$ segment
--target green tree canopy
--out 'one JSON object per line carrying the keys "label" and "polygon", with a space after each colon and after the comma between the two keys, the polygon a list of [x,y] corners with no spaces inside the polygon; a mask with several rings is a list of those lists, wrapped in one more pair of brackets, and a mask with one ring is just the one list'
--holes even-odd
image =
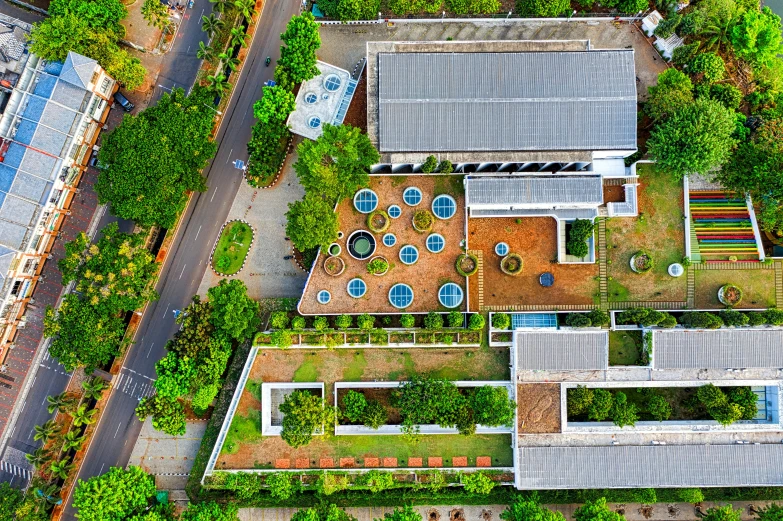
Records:
{"label": "green tree canopy", "polygon": [[310,79],[318,75],[319,71],[316,65],[316,52],[321,44],[319,32],[319,26],[310,12],[306,12],[301,15],[292,17],[287,26],[285,32],[281,34],[281,39],[285,45],[281,47],[281,56],[278,62],[280,66],[286,69],[292,83],[297,84]]}
{"label": "green tree canopy", "polygon": [[709,99],[697,99],[695,102],[679,110],[655,127],[648,142],[649,155],[658,162],[656,167],[681,179],[688,173],[704,174],[722,165],[728,160],[736,142],[732,135],[735,129],[735,114],[717,101]]}
{"label": "green tree canopy", "polygon": [[166,433],[173,436],[181,436],[185,434],[186,428],[186,417],[183,405],[178,399],[172,399],[164,397],[159,394],[142,399],[136,408],[135,412],[140,421],[145,421],[147,417],[152,416],[152,424],[155,429]]}
{"label": "green tree canopy", "polygon": [[279,86],[264,86],[262,89],[262,97],[253,106],[253,111],[254,117],[264,124],[284,124],[289,115],[296,108],[295,97],[293,93]]}
{"label": "green tree canopy", "polygon": [[170,229],[175,223],[178,215],[186,205],[188,191],[203,191],[207,188],[201,171],[216,151],[216,146],[211,137],[214,113],[210,107],[211,95],[197,86],[188,97],[182,89],[175,89],[172,94],[164,94],[158,103],[135,116],[126,114],[121,125],[105,136],[99,155],[102,164],[109,165],[100,173],[95,189],[102,203],[111,203],[111,210],[119,217],[132,220],[142,226],[159,225]]}
{"label": "green tree canopy", "polygon": [[47,309],[44,324],[44,335],[53,338],[48,350],[69,372],[80,366],[84,366],[87,372],[92,372],[95,368],[107,365],[119,353],[125,328],[122,317],[116,313],[109,313],[91,304],[74,293],[69,293],[63,300],[59,310]]}
{"label": "green tree canopy", "polygon": [[471,395],[469,401],[474,413],[474,419],[476,423],[485,426],[494,426],[511,425],[516,409],[516,404],[513,400],[509,399],[508,390],[503,386],[494,386],[486,385],[481,387],[476,388]]}
{"label": "green tree canopy", "polygon": [[326,407],[322,398],[304,390],[295,390],[285,398],[279,409],[284,415],[281,436],[284,441],[293,448],[298,448],[309,444],[312,439],[313,434],[323,429],[329,411]]}
{"label": "green tree canopy", "polygon": [[776,503],[770,503],[767,507],[763,508],[758,511],[757,516],[759,521],[783,521],[783,507]]}
{"label": "green tree canopy", "polygon": [[329,17],[338,19],[342,21],[367,20],[372,20],[376,19],[380,10],[380,0],[320,0],[319,7]]}
{"label": "green tree canopy", "polygon": [[375,519],[374,521],[422,521],[422,516],[409,505],[404,505],[406,506],[396,508],[391,512],[385,513],[383,520],[379,519]]}
{"label": "green tree canopy", "polygon": [[356,518],[350,515],[343,510],[333,504],[320,503],[320,505],[306,509],[300,510],[293,514],[290,521],[357,521]]}
{"label": "green tree canopy", "polygon": [[63,275],[62,283],[66,285],[71,281],[77,281],[76,288],[91,305],[103,305],[109,312],[130,311],[140,308],[145,302],[158,298],[152,285],[158,266],[154,257],[145,246],[146,234],[128,234],[120,232],[116,221],[103,228],[101,238],[94,244],[90,244],[86,234],[81,233],[72,241],[65,244],[65,257],[57,263]]}
{"label": "green tree canopy", "polygon": [[499,516],[504,521],[565,521],[565,518],[561,512],[548,510],[540,505],[537,494],[535,494],[531,497],[527,498],[518,496]]}
{"label": "green tree canopy", "polygon": [[22,503],[23,495],[21,491],[11,487],[9,483],[3,481],[0,485],[0,519],[9,520],[14,519],[15,512],[18,506]]}
{"label": "green tree canopy", "polygon": [[223,331],[236,341],[242,342],[251,336],[260,325],[259,304],[247,296],[247,288],[242,280],[234,279],[229,282],[223,278],[218,285],[208,289],[208,296],[212,309],[211,321],[215,328]]}
{"label": "green tree canopy", "polygon": [[89,27],[99,29],[108,29],[119,35],[124,34],[124,28],[119,24],[128,14],[127,7],[119,0],[51,0],[48,10],[50,17],[61,17],[69,14],[73,14],[86,23]]}
{"label": "green tree canopy", "polygon": [[781,18],[765,6],[761,11],[751,10],[745,13],[740,20],[732,29],[730,38],[735,54],[739,57],[748,61],[752,64],[758,66],[763,66],[772,62],[778,54],[783,53],[783,45],[781,41]]}
{"label": "green tree canopy", "polygon": [[685,107],[693,102],[693,84],[687,75],[674,68],[668,68],[658,76],[657,85],[648,87],[649,96],[647,101],[644,106],[645,112],[654,120],[659,120]]}
{"label": "green tree canopy", "polygon": [[180,521],[238,521],[238,509],[235,504],[227,503],[219,504],[213,501],[206,501],[197,503],[190,503],[187,509],[180,515]]}
{"label": "green tree canopy", "polygon": [[516,0],[516,9],[519,14],[526,17],[556,17],[564,14],[570,11],[570,2],[567,0]]}
{"label": "green tree canopy", "polygon": [[325,247],[337,238],[338,228],[337,216],[332,206],[318,194],[307,193],[302,200],[289,204],[289,210],[286,214],[287,221],[286,228],[286,234],[291,240],[294,246],[300,251],[321,246]]}
{"label": "green tree canopy", "polygon": [[706,521],[740,521],[741,517],[742,509],[734,510],[731,505],[724,505],[726,506],[713,507],[708,509],[702,519]]}
{"label": "green tree canopy", "polygon": [[112,467],[107,473],[85,480],[79,480],[74,492],[73,503],[80,521],[124,521],[134,515],[142,512],[149,504],[156,492],[154,479],[139,467],[131,466],[126,469]]}
{"label": "green tree canopy", "polygon": [[293,165],[301,182],[306,191],[322,195],[328,200],[338,202],[344,198],[352,195],[359,189],[367,186],[369,182],[369,168],[380,160],[380,156],[371,143],[368,137],[357,128],[347,125],[336,126],[324,124],[322,135],[315,141],[305,140],[298,148],[298,161]]}
{"label": "green tree canopy", "polygon": [[604,498],[600,498],[594,501],[586,501],[584,505],[574,511],[574,517],[576,521],[625,521],[625,517],[609,509]]}

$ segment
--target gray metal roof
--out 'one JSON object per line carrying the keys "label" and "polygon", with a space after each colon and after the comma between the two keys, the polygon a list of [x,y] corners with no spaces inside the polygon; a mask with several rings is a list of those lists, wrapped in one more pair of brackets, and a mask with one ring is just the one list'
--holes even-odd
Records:
{"label": "gray metal roof", "polygon": [[521,489],[550,489],[671,487],[783,486],[783,444],[709,445],[588,446],[584,447],[519,447],[517,486]]}
{"label": "gray metal roof", "polygon": [[608,368],[608,331],[519,331],[515,333],[516,364],[517,370],[546,370],[561,371],[600,370]]}
{"label": "gray metal roof", "polygon": [[70,51],[67,56],[60,76],[61,79],[83,89],[86,89],[95,71],[97,65],[97,61],[77,53]]}
{"label": "gray metal roof", "polygon": [[739,329],[695,330],[654,331],[653,335],[654,347],[654,368],[659,369],[754,368],[783,368],[783,331],[772,329]]}
{"label": "gray metal roof", "polygon": [[379,113],[379,148],[381,152],[430,151],[564,150],[632,150],[636,148],[637,101],[633,50],[579,52],[475,53],[378,53]]}
{"label": "gray metal roof", "polygon": [[540,205],[548,207],[555,205],[578,205],[582,206],[599,205],[603,202],[602,180],[600,176],[563,176],[559,175],[539,176],[524,176],[517,175],[505,177],[468,177],[466,187],[466,206],[470,207],[478,205],[501,205],[505,206],[526,205]]}

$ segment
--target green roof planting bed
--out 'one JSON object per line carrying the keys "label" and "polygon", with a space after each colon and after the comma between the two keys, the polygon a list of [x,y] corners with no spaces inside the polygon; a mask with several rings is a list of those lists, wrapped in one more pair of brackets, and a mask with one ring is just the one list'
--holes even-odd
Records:
{"label": "green roof planting bed", "polygon": [[225,275],[231,275],[235,274],[241,270],[249,250],[253,242],[254,234],[250,225],[242,221],[230,221],[224,225],[212,255],[211,263],[212,267],[218,274]]}

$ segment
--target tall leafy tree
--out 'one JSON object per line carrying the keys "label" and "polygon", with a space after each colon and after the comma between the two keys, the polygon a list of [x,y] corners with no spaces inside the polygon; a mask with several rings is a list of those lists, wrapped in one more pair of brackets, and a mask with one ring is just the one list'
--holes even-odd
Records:
{"label": "tall leafy tree", "polygon": [[64,299],[58,311],[47,308],[44,324],[44,335],[53,338],[48,350],[69,372],[79,366],[84,366],[87,372],[92,372],[95,368],[107,365],[120,351],[125,328],[121,315],[107,313],[73,293],[69,293]]}
{"label": "tall leafy tree", "polygon": [[289,134],[286,122],[288,117],[295,108],[295,97],[291,91],[282,86],[278,85],[273,87],[264,86],[262,92],[262,98],[255,103],[253,108],[254,116],[258,121],[252,128],[251,139],[247,146],[250,157],[248,168],[248,177],[258,183],[266,183],[276,174],[284,158],[286,144]]}
{"label": "tall leafy tree", "polygon": [[656,160],[658,168],[679,178],[689,173],[704,174],[724,164],[729,158],[736,141],[732,135],[735,129],[736,123],[734,112],[726,108],[718,101],[707,99],[698,99],[693,103],[686,106],[673,114],[654,129],[648,142],[649,155]]}
{"label": "tall leafy tree", "polygon": [[648,87],[649,96],[647,101],[644,106],[645,112],[654,120],[659,120],[683,108],[693,102],[693,85],[689,77],[677,69],[673,68],[668,68],[658,76],[657,85]]}
{"label": "tall leafy tree", "polygon": [[166,433],[173,436],[181,436],[185,434],[186,430],[186,420],[185,411],[182,403],[177,399],[166,398],[158,394],[142,399],[136,408],[135,412],[140,421],[145,421],[147,417],[152,417],[152,424],[155,429]]}
{"label": "tall leafy tree", "polygon": [[170,24],[168,13],[168,7],[160,2],[160,0],[144,0],[141,10],[144,19],[152,26],[163,29]]}
{"label": "tall leafy tree", "polygon": [[294,166],[300,181],[307,192],[322,194],[327,200],[338,202],[344,198],[352,195],[359,189],[369,185],[369,168],[379,161],[380,157],[367,136],[358,128],[347,125],[336,126],[324,124],[322,135],[315,141],[307,140],[298,146],[298,159]]}
{"label": "tall leafy tree", "polygon": [[327,419],[328,410],[322,398],[303,390],[295,390],[284,398],[284,402],[279,406],[279,410],[284,414],[281,437],[290,447],[297,448],[308,445],[312,440],[313,435],[322,429]]}
{"label": "tall leafy tree", "polygon": [[320,0],[319,7],[327,16],[338,19],[342,21],[369,20],[376,19],[380,10],[380,0]]}
{"label": "tall leafy tree", "polygon": [[219,29],[223,27],[225,23],[222,19],[217,17],[214,13],[210,13],[209,16],[203,15],[202,18],[202,31],[207,33],[207,35],[211,38]]}
{"label": "tall leafy tree", "polygon": [[606,503],[606,499],[602,497],[594,501],[588,501],[574,512],[574,519],[577,521],[625,521],[625,517],[609,509]]}
{"label": "tall leafy tree", "polygon": [[247,288],[241,280],[234,279],[230,282],[223,278],[218,285],[208,289],[208,296],[212,309],[211,321],[215,328],[223,331],[235,340],[242,342],[251,336],[259,326],[260,322],[259,311],[260,313],[259,303],[247,296]]}
{"label": "tall leafy tree", "polygon": [[322,503],[318,506],[300,510],[294,513],[290,521],[357,521],[357,519],[333,504]]}
{"label": "tall leafy tree", "polygon": [[296,248],[301,251],[321,246],[325,247],[337,238],[338,228],[338,221],[332,205],[319,195],[308,192],[302,200],[289,204],[289,210],[286,214],[287,221],[286,228],[286,233]]}
{"label": "tall leafy tree", "polygon": [[285,32],[281,34],[281,39],[285,45],[281,47],[281,56],[278,63],[289,72],[291,81],[296,84],[310,79],[320,74],[316,65],[316,52],[321,43],[319,32],[319,27],[311,13],[307,12],[299,16],[294,16],[289,22]]}
{"label": "tall leafy tree", "polygon": [[63,275],[63,285],[77,280],[76,289],[93,305],[103,305],[110,312],[135,310],[144,305],[147,301],[157,299],[157,294],[152,286],[158,267],[154,257],[146,247],[146,234],[128,234],[120,232],[117,223],[111,223],[103,229],[101,238],[94,244],[90,244],[86,235],[82,232],[72,241],[65,244],[65,257],[57,263]]}
{"label": "tall leafy tree", "polygon": [[14,519],[16,509],[22,502],[23,496],[22,492],[17,489],[11,487],[9,483],[3,481],[0,485],[0,519],[10,520]]}
{"label": "tall leafy tree", "polygon": [[777,55],[783,53],[783,45],[781,41],[781,18],[765,6],[761,11],[752,10],[745,13],[738,24],[731,28],[730,38],[733,48],[737,56],[757,66],[764,66],[776,59]]}
{"label": "tall leafy tree", "polygon": [[85,480],[79,480],[75,489],[73,499],[73,504],[77,511],[77,516],[80,521],[123,521],[142,512],[148,507],[156,492],[154,479],[138,466],[131,466],[126,469],[112,467],[107,473]]}
{"label": "tall leafy tree", "polygon": [[238,521],[238,510],[236,505],[232,504],[219,504],[211,501],[196,503],[190,503],[187,509],[180,515],[180,521]]}
{"label": "tall leafy tree", "polygon": [[538,496],[535,494],[530,498],[518,497],[500,514],[500,518],[504,521],[565,521],[565,518],[561,512],[549,510],[541,506],[538,500]]}
{"label": "tall leafy tree", "polygon": [[91,28],[108,29],[119,35],[124,35],[124,29],[119,23],[128,15],[128,10],[120,0],[52,0],[49,5],[48,12],[50,17],[61,17],[71,13],[82,20]]}
{"label": "tall leafy tree", "polygon": [[143,226],[159,225],[168,229],[174,225],[178,215],[185,207],[188,191],[205,191],[206,184],[201,172],[217,149],[211,137],[214,113],[209,105],[212,101],[210,94],[197,86],[188,97],[182,89],[176,89],[170,94],[165,94],[157,104],[148,108],[136,116],[126,115],[121,125],[105,136],[99,154],[100,162],[109,166],[101,171],[95,189],[102,203],[111,203],[112,212],[121,218],[130,219]]}

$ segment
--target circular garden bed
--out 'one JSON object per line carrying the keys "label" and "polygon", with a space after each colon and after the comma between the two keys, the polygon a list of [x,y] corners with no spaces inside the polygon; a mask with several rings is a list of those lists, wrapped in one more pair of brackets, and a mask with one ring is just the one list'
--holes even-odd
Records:
{"label": "circular garden bed", "polygon": [[500,267],[502,272],[508,275],[517,275],[522,272],[523,262],[521,256],[515,253],[510,253],[502,258],[500,263]]}
{"label": "circular garden bed", "polygon": [[370,230],[375,233],[383,233],[389,228],[390,224],[390,219],[386,211],[382,210],[376,210],[368,215],[367,220],[367,225]]}
{"label": "circular garden bed", "polygon": [[636,273],[645,273],[651,270],[654,266],[654,261],[650,253],[644,250],[640,250],[633,255],[630,260],[630,269]]}
{"label": "circular garden bed", "polygon": [[367,272],[374,275],[379,276],[385,275],[389,269],[389,263],[387,259],[383,256],[379,255],[371,259],[367,265]]}
{"label": "circular garden bed", "polygon": [[455,267],[459,274],[463,276],[468,277],[476,273],[478,269],[478,261],[476,257],[471,254],[467,254],[463,253],[458,256],[455,265]]}
{"label": "circular garden bed", "polygon": [[248,252],[252,245],[254,237],[254,233],[252,228],[248,223],[238,220],[226,222],[223,227],[212,254],[211,263],[212,268],[217,274],[227,276],[233,275],[237,273],[243,268]]}
{"label": "circular garden bed", "polygon": [[412,223],[415,230],[421,233],[430,231],[433,225],[434,219],[432,213],[428,210],[421,209],[415,212],[412,219]]}
{"label": "circular garden bed", "polygon": [[323,266],[326,273],[331,276],[337,276],[343,273],[345,269],[345,264],[343,260],[339,257],[334,256],[330,256],[325,259]]}
{"label": "circular garden bed", "polygon": [[742,301],[742,292],[740,288],[732,284],[727,284],[718,289],[718,300],[723,304],[727,306],[736,306]]}

